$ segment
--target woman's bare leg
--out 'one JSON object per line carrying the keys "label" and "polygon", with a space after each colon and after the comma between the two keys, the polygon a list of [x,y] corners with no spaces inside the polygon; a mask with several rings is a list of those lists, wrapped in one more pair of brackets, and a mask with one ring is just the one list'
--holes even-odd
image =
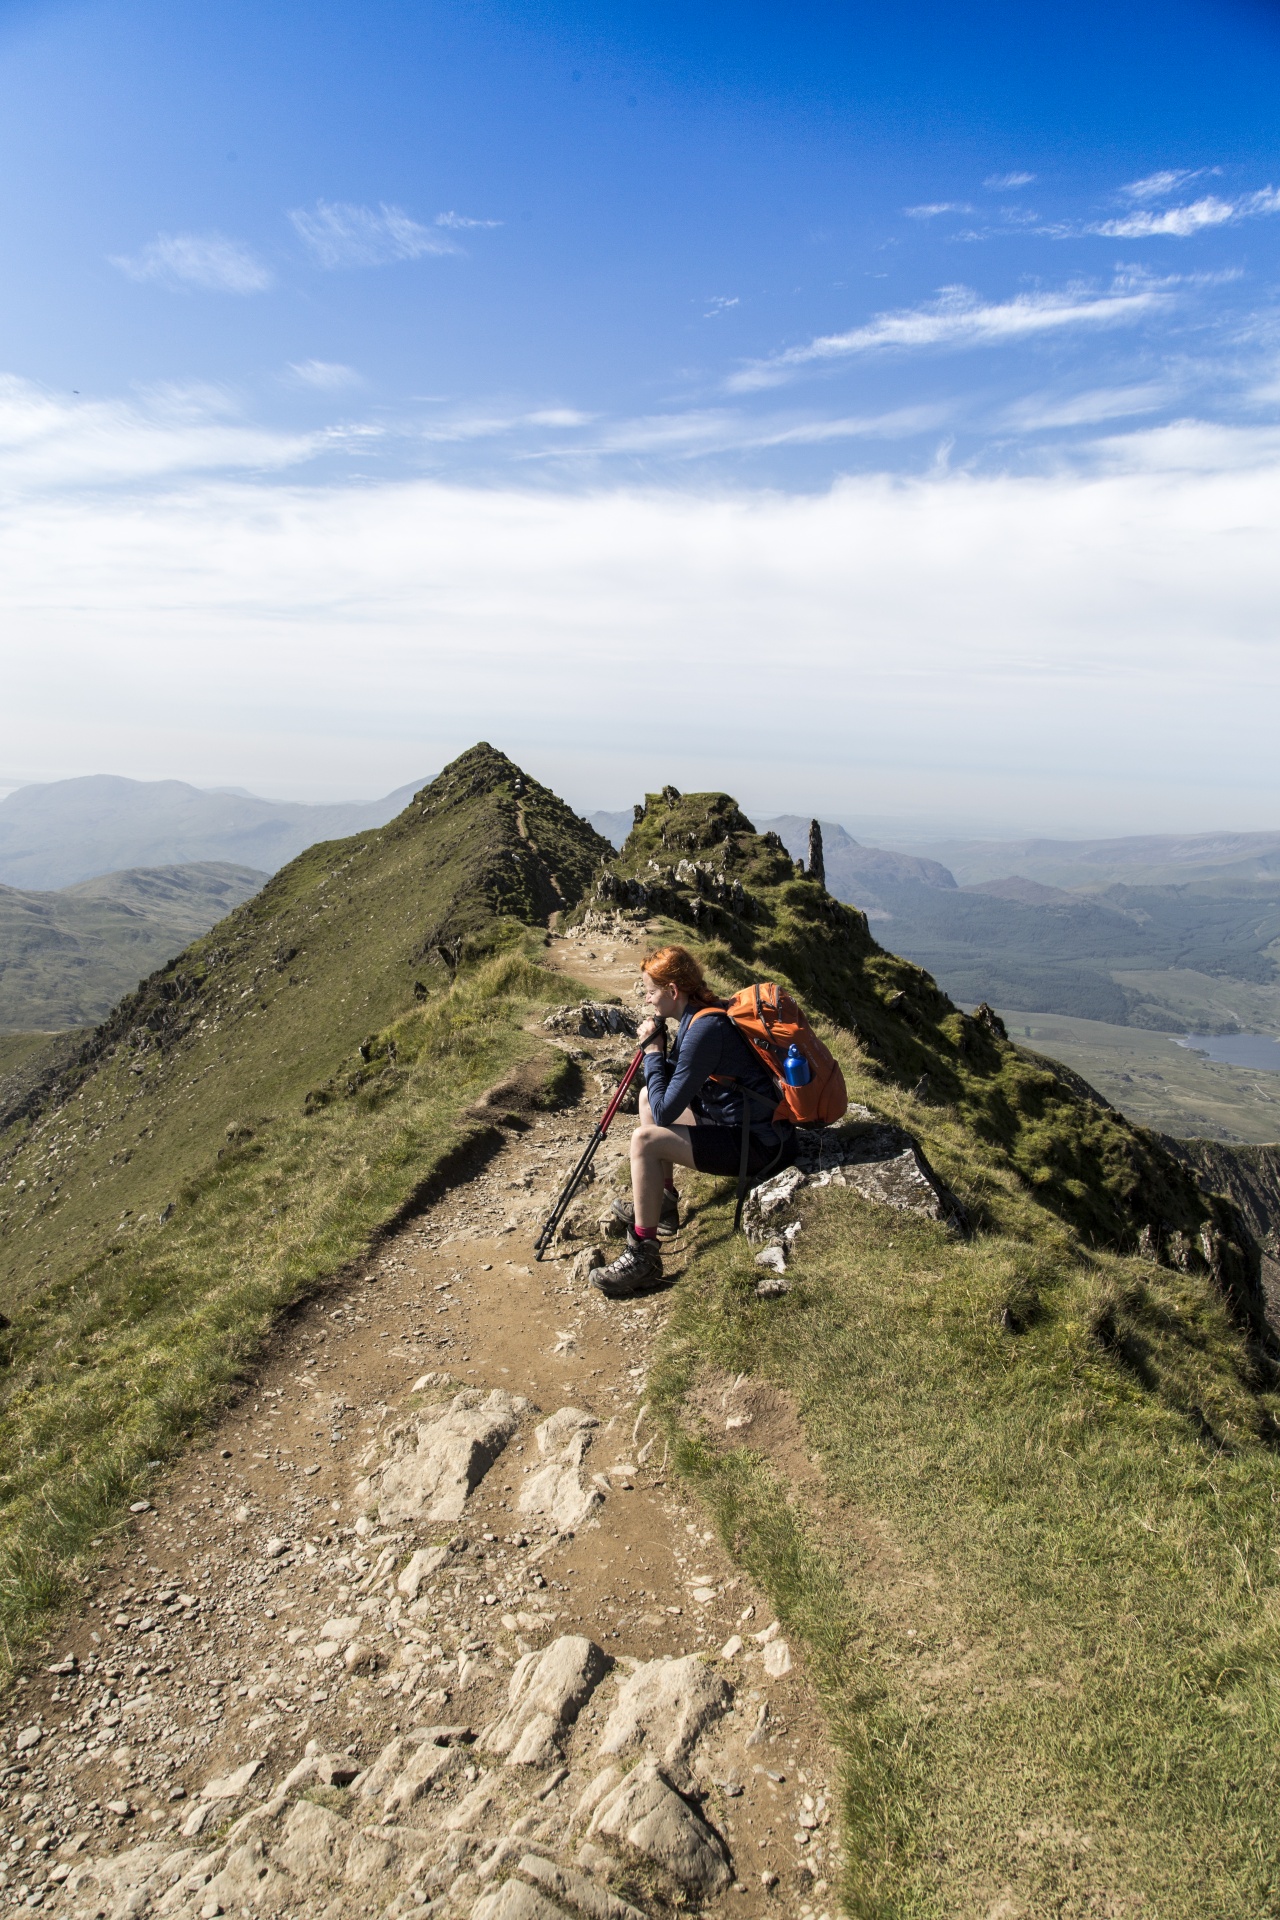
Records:
{"label": "woman's bare leg", "polygon": [[630,1150],[635,1226],[656,1229],[660,1215],[664,1182],[673,1163],[691,1168],[694,1164],[687,1126],[656,1127],[651,1122],[638,1126],[632,1134]]}
{"label": "woman's bare leg", "polygon": [[[653,1127],[653,1118],[646,1087],[642,1087],[639,1096],[639,1114],[641,1126]],[[669,1162],[662,1162],[662,1186],[673,1185],[673,1165]],[[686,1128],[696,1124],[696,1118],[687,1108],[675,1124]],[[691,1165],[692,1161],[680,1163]]]}

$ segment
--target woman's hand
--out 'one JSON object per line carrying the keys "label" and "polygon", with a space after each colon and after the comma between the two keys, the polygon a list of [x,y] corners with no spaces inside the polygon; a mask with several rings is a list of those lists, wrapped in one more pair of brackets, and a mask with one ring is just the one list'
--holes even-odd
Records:
{"label": "woman's hand", "polygon": [[665,1053],[666,1031],[665,1021],[656,1019],[647,1019],[638,1031],[638,1040],[647,1053]]}

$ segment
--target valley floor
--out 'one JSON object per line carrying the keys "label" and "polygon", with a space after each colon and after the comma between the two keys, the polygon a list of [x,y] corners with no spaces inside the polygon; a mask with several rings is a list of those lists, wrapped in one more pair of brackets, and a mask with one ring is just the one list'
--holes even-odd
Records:
{"label": "valley floor", "polygon": [[[11,1694],[0,1742],[0,1881],[8,1904],[79,1916],[270,1914],[426,1913],[464,1920],[510,1875],[496,1920],[628,1920],[604,1836],[648,1833],[627,1898],[654,1914],[695,1891],[713,1911],[806,1917],[833,1910],[839,1870],[828,1808],[835,1765],[799,1649],[788,1649],[762,1596],[728,1559],[697,1508],[666,1472],[666,1448],[646,1410],[646,1371],[669,1301],[607,1305],[565,1259],[534,1263],[531,1242],[587,1127],[598,1097],[591,1073],[580,1109],[543,1116],[384,1244],[375,1260],[283,1322],[242,1400],[154,1491],[86,1584],[84,1605]],[[514,1430],[449,1522],[367,1520],[365,1477],[394,1455],[405,1420],[443,1419],[460,1388]],[[504,1764],[495,1731],[525,1656],[558,1645],[560,1668],[581,1654],[581,1635],[595,1645],[602,1677],[574,1723],[549,1665],[531,1676],[552,1726],[533,1764]],[[703,1659],[652,1708],[608,1776],[607,1747],[632,1676],[652,1662]],[[636,956],[558,945],[551,959],[630,997]],[[442,1545],[418,1592],[401,1571],[411,1551]],[[600,1162],[599,1196],[627,1142],[626,1117]],[[685,1788],[683,1799],[651,1785],[655,1760]],[[579,1416],[537,1433],[543,1419],[567,1408]],[[595,1816],[575,1810],[594,1781]],[[544,1465],[558,1467],[550,1513]]]}
{"label": "valley floor", "polygon": [[1137,1123],[1179,1137],[1267,1143],[1280,1139],[1280,1073],[1242,1068],[1212,1061],[1202,1054],[1180,1045],[1173,1034],[1055,1015],[1000,1008],[1012,1041],[1060,1061],[1082,1076],[1127,1117]]}

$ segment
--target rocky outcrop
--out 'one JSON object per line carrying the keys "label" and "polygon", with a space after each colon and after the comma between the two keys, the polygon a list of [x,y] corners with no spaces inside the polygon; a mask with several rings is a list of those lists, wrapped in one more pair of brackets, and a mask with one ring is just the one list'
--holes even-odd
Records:
{"label": "rocky outcrop", "polygon": [[535,1440],[544,1465],[533,1470],[520,1492],[518,1504],[521,1514],[558,1532],[573,1531],[602,1502],[601,1488],[584,1484],[581,1468],[599,1420],[576,1408],[563,1408],[535,1428]]}
{"label": "rocky outcrop", "polygon": [[689,1756],[700,1736],[727,1712],[733,1699],[732,1687],[695,1655],[680,1659],[660,1660],[640,1665],[622,1687],[603,1732],[599,1749],[602,1756],[619,1756],[647,1747],[668,1772],[683,1775],[687,1770]]}
{"label": "rocky outcrop", "polygon": [[507,1713],[482,1735],[482,1745],[489,1751],[506,1758],[506,1765],[551,1765],[558,1756],[558,1740],[564,1729],[575,1721],[581,1709],[607,1671],[609,1662],[600,1648],[583,1635],[562,1636],[540,1653],[529,1652],[518,1662],[510,1682]]}
{"label": "rocky outcrop", "polygon": [[357,1497],[376,1505],[383,1522],[416,1521],[447,1523],[460,1517],[466,1499],[513,1436],[528,1401],[499,1389],[485,1395],[477,1389],[464,1389],[454,1397],[445,1415],[401,1434],[398,1453],[357,1489]]}
{"label": "rocky outcrop", "polygon": [[708,1826],[667,1781],[657,1766],[650,1761],[631,1772],[600,1801],[592,1816],[589,1832],[611,1838],[656,1866],[696,1894],[706,1896],[723,1890],[733,1878],[725,1847]]}
{"label": "rocky outcrop", "polygon": [[798,1194],[836,1187],[850,1189],[871,1203],[937,1220],[957,1232],[968,1227],[963,1206],[932,1168],[918,1142],[910,1134],[863,1108],[853,1107],[843,1125],[827,1129],[798,1129],[796,1162],[750,1192],[742,1217],[749,1239],[764,1248],[758,1262],[778,1273],[785,1271],[787,1255],[800,1227],[790,1214]]}
{"label": "rocky outcrop", "polygon": [[1232,1144],[1203,1139],[1181,1139],[1161,1135],[1162,1146],[1191,1170],[1203,1193],[1224,1195],[1233,1201],[1258,1244],[1274,1260],[1280,1260],[1280,1146]]}
{"label": "rocky outcrop", "polygon": [[622,1034],[634,1037],[638,1027],[637,1016],[622,1006],[605,1003],[586,1002],[575,1006],[563,1006],[555,1009],[544,1018],[543,1025],[547,1030],[557,1033],[570,1033],[593,1039]]}
{"label": "rocky outcrop", "polygon": [[[579,1716],[607,1677],[610,1662],[597,1644],[583,1635],[565,1635],[520,1660],[509,1682],[506,1711],[483,1732],[476,1747],[466,1726],[416,1726],[388,1741],[362,1773],[342,1758],[311,1750],[257,1804],[241,1809],[258,1784],[259,1762],[205,1786],[203,1804],[239,1812],[213,1845],[144,1843],[113,1856],[80,1859],[63,1875],[58,1909],[74,1920],[213,1920],[220,1915],[252,1914],[266,1920],[322,1911],[327,1920],[406,1919],[438,1913],[455,1920],[637,1920],[714,1897],[734,1881],[730,1851],[701,1804],[691,1760],[733,1706],[730,1685],[698,1656],[643,1663],[621,1683],[600,1735],[582,1737]],[[639,1864],[648,1872],[655,1900],[646,1912],[611,1891],[609,1874]],[[474,1757],[485,1753],[505,1763],[495,1772],[482,1771]]]}

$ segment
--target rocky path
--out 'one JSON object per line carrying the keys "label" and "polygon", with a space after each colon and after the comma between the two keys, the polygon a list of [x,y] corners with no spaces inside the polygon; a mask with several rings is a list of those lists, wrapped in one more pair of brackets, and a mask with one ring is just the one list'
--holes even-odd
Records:
{"label": "rocky path", "polygon": [[[587,1094],[577,1112],[538,1116],[478,1173],[408,1224],[361,1274],[307,1305],[279,1330],[248,1392],[206,1445],[186,1456],[105,1552],[79,1614],[20,1678],[0,1739],[0,1901],[75,1916],[386,1916],[475,1920],[655,1920],[684,1906],[815,1920],[833,1910],[837,1842],[830,1822],[831,1758],[800,1659],[675,1482],[645,1406],[645,1376],[667,1304],[606,1305],[568,1257],[534,1264],[531,1243],[628,1041],[559,1034],[582,1059]],[[639,939],[609,928],[552,944],[551,963],[631,999]],[[581,1209],[588,1226],[627,1138],[621,1123]]]}

